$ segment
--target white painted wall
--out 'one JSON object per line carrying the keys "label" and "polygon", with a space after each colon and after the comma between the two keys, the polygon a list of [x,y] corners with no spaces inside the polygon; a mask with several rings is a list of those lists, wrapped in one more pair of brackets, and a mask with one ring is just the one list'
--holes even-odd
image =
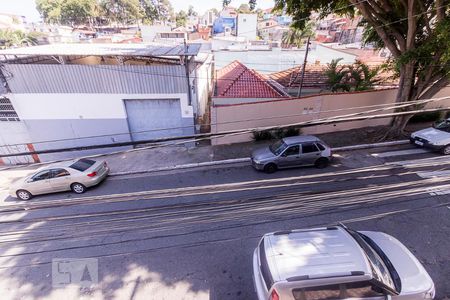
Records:
{"label": "white painted wall", "polygon": [[181,94],[9,94],[7,96],[11,101],[19,116],[23,120],[44,120],[67,119],[121,119],[126,118],[126,113],[123,101],[125,99],[180,99],[181,110],[183,118],[193,117],[193,110],[192,106],[188,106],[188,101],[187,94]]}
{"label": "white painted wall", "polygon": [[245,37],[249,40],[256,40],[257,32],[257,14],[239,14],[237,18],[237,36]]}

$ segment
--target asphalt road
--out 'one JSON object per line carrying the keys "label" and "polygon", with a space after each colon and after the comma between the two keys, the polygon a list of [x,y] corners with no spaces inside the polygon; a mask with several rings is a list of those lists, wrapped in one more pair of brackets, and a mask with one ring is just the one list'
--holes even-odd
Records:
{"label": "asphalt road", "polygon": [[[27,203],[9,201],[8,205],[0,207],[0,299],[241,299],[250,300],[255,299],[252,282],[251,255],[262,234],[272,231],[328,225],[342,222],[353,229],[382,231],[397,237],[418,257],[435,281],[438,299],[450,298],[450,196],[450,172],[450,159],[430,154],[417,154],[376,160],[364,159],[353,165],[337,162],[327,169],[319,170],[312,168],[286,170],[270,175],[256,172],[248,166],[233,166],[151,174],[127,177],[111,177],[100,186],[79,197],[66,193],[38,197]],[[80,288],[74,285],[52,288],[52,259],[87,258],[98,259],[98,284],[90,288]],[[95,273],[88,268],[89,273],[71,271],[73,282],[77,274],[83,275],[83,279],[95,279]],[[395,163],[407,159],[413,161]]]}

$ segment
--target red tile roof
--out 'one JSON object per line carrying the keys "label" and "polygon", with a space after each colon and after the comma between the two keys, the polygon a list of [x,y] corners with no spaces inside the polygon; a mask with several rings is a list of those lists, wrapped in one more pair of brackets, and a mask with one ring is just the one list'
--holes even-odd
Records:
{"label": "red tile roof", "polygon": [[[319,88],[326,89],[328,85],[327,83],[328,77],[325,75],[326,65],[315,65],[307,64],[305,70],[305,75],[303,81],[303,87],[310,88]],[[296,67],[274,73],[270,74],[270,78],[274,80],[280,84],[285,87],[299,87],[301,79],[302,66]]]}
{"label": "red tile roof", "polygon": [[[307,64],[305,70],[305,75],[303,81],[303,88],[316,88],[325,90],[329,88],[329,86],[327,82],[328,78],[325,72],[329,65]],[[271,74],[270,73],[269,77],[277,82],[281,85],[286,88],[298,88],[301,80],[301,76],[302,66],[292,68]],[[393,77],[393,72],[384,71],[380,71],[377,76],[380,81],[377,85],[384,86],[394,86],[398,84],[398,80]]]}
{"label": "red tile roof", "polygon": [[273,86],[260,74],[255,71],[248,68],[238,61],[233,61],[232,63],[217,71],[216,86],[215,96],[218,97],[241,98],[278,98],[285,97],[285,94],[278,90]]}

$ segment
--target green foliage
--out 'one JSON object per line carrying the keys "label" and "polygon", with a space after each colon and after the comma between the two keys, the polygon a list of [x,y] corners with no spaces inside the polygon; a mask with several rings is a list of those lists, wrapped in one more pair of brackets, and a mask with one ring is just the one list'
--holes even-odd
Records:
{"label": "green foliage", "polygon": [[288,127],[286,128],[282,128],[271,130],[269,130],[253,131],[253,139],[256,141],[266,140],[279,139],[292,136],[298,136],[301,132],[302,131],[298,128],[294,127]]}
{"label": "green foliage", "polygon": [[36,0],[36,6],[38,10],[45,22],[72,26],[83,25],[92,25],[100,20],[105,20],[109,23],[120,24],[128,24],[135,23],[140,20],[144,23],[151,23],[157,19],[163,21],[171,19],[173,14],[173,10],[169,0]]}
{"label": "green foliage", "polygon": [[282,40],[283,44],[291,46],[300,47],[306,43],[305,40],[309,37],[313,37],[314,35],[314,23],[310,22],[309,21],[304,29],[300,29],[295,27],[290,27],[289,31],[283,33]]}
{"label": "green foliage", "polygon": [[8,29],[4,30],[0,30],[0,49],[3,49],[17,47],[29,46],[37,44],[37,35],[33,33],[26,33],[20,30],[13,30]]}
{"label": "green foliage", "polygon": [[380,70],[379,67],[371,69],[365,64],[360,61],[356,61],[354,64],[346,65],[340,65],[339,63],[343,58],[333,60],[328,65],[325,73],[328,78],[327,82],[332,92],[341,92],[360,91],[371,90],[380,80],[377,76]]}
{"label": "green foliage", "polygon": [[111,21],[115,23],[126,24],[131,24],[143,18],[144,14],[139,0],[101,0],[100,5],[106,17]]}
{"label": "green foliage", "polygon": [[181,10],[176,14],[175,22],[176,20],[176,27],[185,26],[187,22],[187,15],[185,11]]}

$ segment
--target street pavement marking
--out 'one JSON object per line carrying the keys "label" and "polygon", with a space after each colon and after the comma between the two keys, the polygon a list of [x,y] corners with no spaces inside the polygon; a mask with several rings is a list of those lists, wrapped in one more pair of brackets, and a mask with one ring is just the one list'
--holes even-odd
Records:
{"label": "street pavement marking", "polygon": [[431,195],[433,196],[440,195],[445,195],[450,194],[450,189],[445,189],[433,188],[429,188],[428,190],[427,188],[427,192]]}
{"label": "street pavement marking", "polygon": [[417,175],[422,178],[429,179],[427,178],[445,177],[450,176],[450,170],[447,170],[443,171],[431,171],[417,172]]}
{"label": "street pavement marking", "polygon": [[371,156],[383,158],[386,157],[392,157],[406,155],[420,154],[425,153],[429,153],[430,151],[423,149],[417,148],[419,149],[411,149],[403,150],[393,151],[378,153],[372,153]]}

